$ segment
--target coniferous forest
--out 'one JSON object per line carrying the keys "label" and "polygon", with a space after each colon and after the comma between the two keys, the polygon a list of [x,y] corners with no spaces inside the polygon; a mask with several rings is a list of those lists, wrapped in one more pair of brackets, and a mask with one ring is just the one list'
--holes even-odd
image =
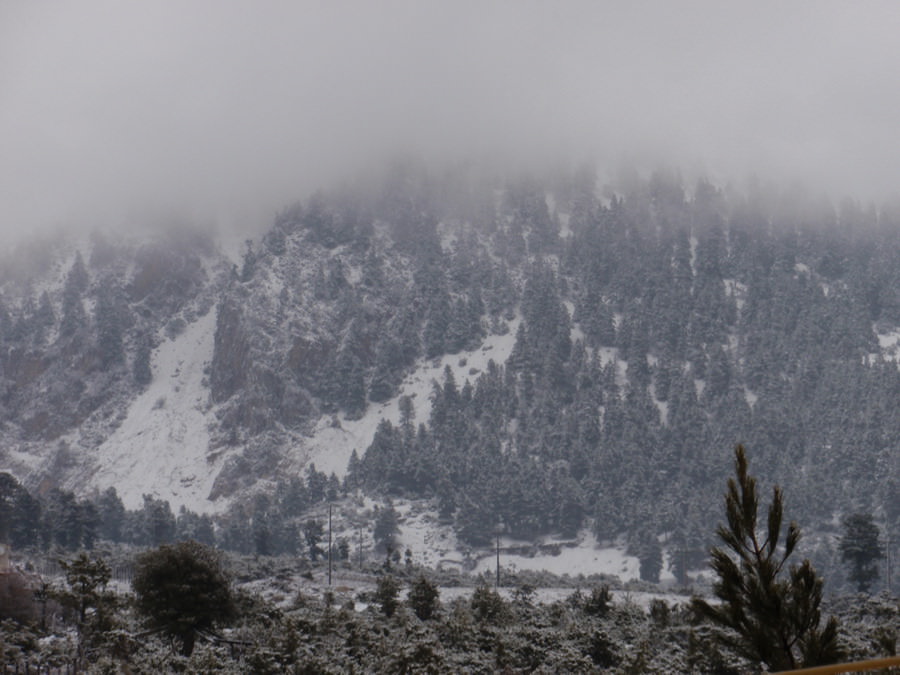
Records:
{"label": "coniferous forest", "polygon": [[[60,555],[56,572],[35,569],[33,553],[21,568],[3,570],[0,591],[0,660],[7,669],[92,673],[225,672],[243,673],[446,672],[520,672],[711,673],[735,675],[895,655],[900,608],[888,593],[833,596],[823,604],[823,583],[808,560],[785,569],[801,538],[795,522],[784,528],[782,493],[777,489],[767,509],[765,529],[755,477],[749,474],[745,450],[736,449],[736,480],[729,481],[725,502],[728,526],[719,526],[720,547],[712,550],[715,604],[687,592],[655,594],[653,584],[627,584],[599,576],[573,578],[505,570],[496,577],[463,575],[422,567],[407,554],[404,563],[388,549],[384,561],[353,564],[338,542],[327,561],[309,536],[310,552],[302,555],[226,555],[192,538],[194,531],[164,534],[169,543],[122,547],[103,536],[68,544],[93,550],[66,554],[63,541],[51,546]],[[364,586],[331,585],[333,568],[344,579],[366,580]],[[142,514],[125,513],[132,526],[153,512],[149,497]],[[858,544],[858,523],[844,534],[841,544]],[[548,596],[545,587],[565,583]]]}
{"label": "coniferous forest", "polygon": [[36,2],[0,0],[0,675],[211,673],[565,673],[767,675],[826,667],[900,673],[900,135],[897,3],[549,0],[307,2]]}
{"label": "coniferous forest", "polygon": [[[279,212],[265,235],[244,245],[240,265],[215,258],[213,241],[205,235],[168,234],[151,246],[123,245],[98,235],[82,250],[47,247],[33,266],[5,266],[0,311],[0,409],[4,446],[0,455],[13,472],[0,475],[2,536],[17,550],[56,551],[65,556],[104,542],[153,547],[189,539],[244,555],[300,555],[321,564],[323,504],[350,498],[426,499],[466,547],[489,547],[497,535],[528,541],[549,534],[571,538],[588,527],[600,541],[624,540],[652,584],[665,561],[681,583],[708,561],[735,444],[745,445],[765,494],[777,483],[786,497],[786,510],[807,534],[800,549],[835,589],[870,583],[864,564],[845,574],[853,548],[840,548],[843,522],[895,534],[900,517],[899,378],[895,347],[900,330],[900,206],[831,202],[795,186],[687,184],[675,171],[627,172],[604,184],[588,166],[537,174],[485,175],[465,166],[434,169],[406,160],[394,163],[378,181],[318,193]],[[483,655],[469,666],[440,651],[435,669],[544,668],[547,672],[607,667],[642,673],[654,655],[653,626],[664,626],[678,645],[677,669],[733,673],[733,657],[692,666],[692,649],[716,660],[686,609],[645,614],[613,602],[616,631],[634,621],[634,633],[624,637],[584,608],[584,597],[537,607],[523,590],[514,600],[496,599],[489,631],[473,602],[446,604],[435,625],[404,610],[360,615],[299,599],[289,611],[242,607],[281,639],[295,631],[327,641],[338,622],[360,639],[354,649],[394,659],[393,649],[371,650],[371,639],[388,624],[424,653],[454,643]],[[230,503],[216,515],[200,515],[147,493],[140,509],[126,509],[112,485],[78,489],[95,449],[112,437],[130,403],[154,381],[150,355],[208,312],[215,312],[215,339],[205,378],[209,398],[207,462],[218,472],[207,498]],[[400,417],[382,420],[339,477],[304,464],[303,446],[320,419],[351,422],[396,399]],[[404,379],[424,363],[477,352],[488,337],[506,335],[513,343],[509,356],[482,369],[447,369],[433,385],[427,406],[405,394]],[[524,655],[544,640],[571,646],[550,657]],[[55,270],[61,284],[37,284]]]}

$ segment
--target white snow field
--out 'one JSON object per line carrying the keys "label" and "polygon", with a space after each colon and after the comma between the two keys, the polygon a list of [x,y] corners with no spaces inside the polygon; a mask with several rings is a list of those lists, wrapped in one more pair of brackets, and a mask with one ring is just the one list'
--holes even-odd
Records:
{"label": "white snow field", "polygon": [[881,354],[886,359],[900,362],[900,330],[894,330],[884,333],[879,333],[876,326],[876,333],[879,344],[881,348]]}
{"label": "white snow field", "polygon": [[123,422],[97,449],[96,470],[90,482],[100,490],[114,486],[127,509],[140,508],[144,494],[169,501],[176,514],[181,505],[198,512],[209,512],[217,506],[206,499],[221,465],[222,457],[213,462],[207,461],[208,427],[213,417],[208,407],[209,391],[204,381],[204,371],[211,359],[217,312],[213,309],[190,325],[174,340],[166,340],[153,352],[151,364],[153,379],[147,389],[133,401]]}

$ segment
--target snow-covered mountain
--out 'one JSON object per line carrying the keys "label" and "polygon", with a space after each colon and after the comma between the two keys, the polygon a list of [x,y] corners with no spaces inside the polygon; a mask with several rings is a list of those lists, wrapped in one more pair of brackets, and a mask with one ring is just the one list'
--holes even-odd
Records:
{"label": "snow-covered mountain", "polygon": [[0,470],[9,471],[39,495],[56,486],[90,497],[114,486],[127,508],[138,508],[146,495],[198,512],[220,514],[261,492],[272,495],[311,466],[344,482],[345,490],[430,500],[463,541],[478,545],[497,527],[519,539],[591,529],[607,542],[625,534],[632,551],[646,557],[662,537],[687,551],[705,551],[734,443],[746,443],[765,480],[782,484],[800,516],[824,528],[848,510],[875,511],[886,523],[900,518],[897,397],[900,312],[900,231],[890,211],[871,217],[849,202],[830,212],[795,195],[780,201],[732,194],[702,182],[689,193],[667,173],[604,191],[584,171],[545,179],[429,175],[418,167],[400,167],[380,187],[320,193],[281,212],[265,235],[237,246],[192,228],[36,244],[13,253],[0,268]]}
{"label": "snow-covered mountain", "polygon": [[[348,296],[367,283],[363,278],[372,262],[350,246],[320,245],[304,230],[287,236],[283,220],[261,243],[247,241],[235,262],[233,245],[201,232],[151,234],[125,241],[95,234],[90,240],[54,242],[31,267],[9,258],[2,290],[2,335],[9,345],[3,356],[3,449],[0,465],[37,490],[58,486],[86,495],[114,486],[128,508],[138,508],[145,494],[200,512],[219,512],[229,505],[231,497],[264,481],[300,472],[309,462],[342,478],[352,451],[364,453],[382,417],[397,422],[399,395],[412,396],[418,419],[427,420],[431,388],[448,366],[462,382],[484,370],[489,359],[502,363],[510,353],[518,320],[513,316],[501,335],[490,335],[467,350],[428,359],[412,356],[393,395],[349,413],[331,400],[340,396],[322,372],[347,340],[345,313],[377,314],[397,299],[366,292],[344,304]],[[412,285],[409,257],[388,249],[376,264],[398,283]],[[374,224],[372,236],[378,247],[393,248],[383,225]],[[370,360],[378,337],[373,330],[362,347]],[[112,296],[115,310],[104,314],[100,304]],[[77,312],[67,307],[67,295],[77,294]],[[104,365],[102,353],[108,349],[121,352]],[[77,329],[66,332],[61,327],[74,319]],[[33,248],[13,255],[34,255]],[[37,326],[43,311],[47,325]]]}

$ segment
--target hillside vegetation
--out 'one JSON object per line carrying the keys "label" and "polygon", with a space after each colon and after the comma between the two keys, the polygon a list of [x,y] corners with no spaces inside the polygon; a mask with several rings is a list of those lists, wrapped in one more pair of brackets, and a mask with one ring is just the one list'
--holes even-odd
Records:
{"label": "hillside vegetation", "polygon": [[[53,486],[95,498],[107,488],[92,477],[116,481],[132,508],[140,507],[141,481],[103,465],[112,452],[165,466],[188,453],[195,463],[177,481],[181,502],[213,511],[240,508],[247,525],[286,508],[291,482],[303,473],[316,432],[372,416],[377,404],[395,400],[400,417],[383,421],[360,445],[332,488],[380,495],[430,498],[464,543],[483,546],[498,531],[524,540],[546,533],[571,534],[588,525],[603,540],[626,534],[632,550],[647,559],[657,556],[661,535],[687,568],[701,564],[716,517],[717,494],[734,444],[742,441],[754,456],[763,484],[779,483],[790,497],[789,508],[810,532],[828,534],[847,512],[873,512],[881,525],[897,528],[900,477],[897,346],[900,321],[900,210],[845,201],[836,206],[797,189],[687,185],[673,172],[625,176],[603,187],[587,168],[537,176],[487,176],[468,168],[427,169],[412,162],[397,162],[378,183],[334,189],[282,210],[261,240],[248,242],[234,263],[206,236],[177,228],[151,242],[125,243],[98,235],[78,246],[63,241],[19,253],[31,262],[4,265],[0,309],[0,460],[28,489],[46,495]],[[188,334],[206,317],[215,322],[201,380],[197,375],[194,433],[179,432],[162,453],[141,431],[154,415],[179,415],[161,398],[138,417],[134,402],[159,383],[162,347]],[[440,357],[471,354],[491,335],[515,340],[509,358],[480,368],[448,370],[434,383],[429,404],[405,394],[404,378]],[[821,567],[833,566],[838,553],[826,537],[813,557]],[[164,502],[171,498],[162,473],[146,490]],[[125,450],[115,433],[126,426],[135,442]]]}

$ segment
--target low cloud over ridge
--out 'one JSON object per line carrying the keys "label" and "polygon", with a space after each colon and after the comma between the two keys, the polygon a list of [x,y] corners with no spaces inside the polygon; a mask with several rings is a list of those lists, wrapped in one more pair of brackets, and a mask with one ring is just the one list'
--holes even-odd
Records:
{"label": "low cloud over ridge", "polygon": [[292,199],[398,150],[436,158],[503,155],[524,160],[553,156],[619,161],[623,156],[700,166],[714,175],[738,176],[751,170],[777,179],[802,177],[816,187],[878,201],[895,192],[900,171],[899,96],[896,85],[900,9],[894,3],[766,2],[739,7],[712,2],[566,3],[278,2],[222,3],[205,0],[137,4],[90,0],[79,3],[4,2],[0,12],[0,227],[7,236],[51,224],[117,222],[150,211],[178,209],[202,218],[262,219]]}

